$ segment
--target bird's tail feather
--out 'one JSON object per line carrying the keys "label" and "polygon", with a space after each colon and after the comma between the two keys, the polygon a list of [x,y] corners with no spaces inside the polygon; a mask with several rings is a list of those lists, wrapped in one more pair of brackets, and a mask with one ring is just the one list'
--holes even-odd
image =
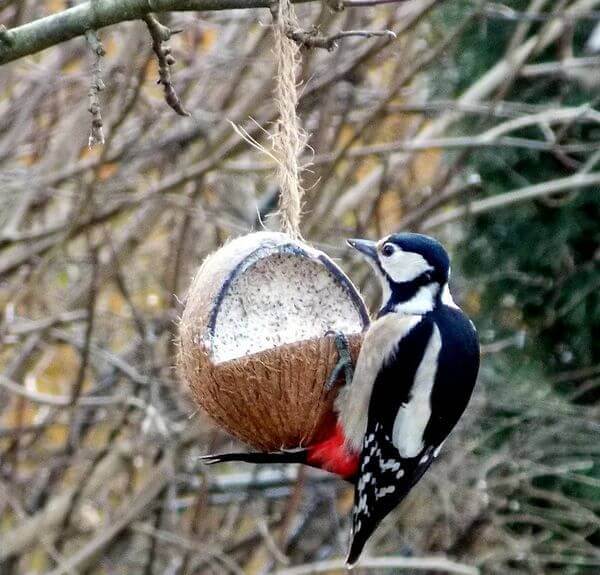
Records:
{"label": "bird's tail feather", "polygon": [[367,532],[366,531],[362,531],[353,535],[349,551],[345,562],[348,569],[350,569],[354,567],[358,560],[369,537],[374,529],[372,529]]}
{"label": "bird's tail feather", "polygon": [[282,463],[307,463],[307,450],[303,449],[298,450],[275,452],[244,452],[230,453],[206,455],[199,458],[204,464],[214,464],[226,462],[237,461],[259,464]]}

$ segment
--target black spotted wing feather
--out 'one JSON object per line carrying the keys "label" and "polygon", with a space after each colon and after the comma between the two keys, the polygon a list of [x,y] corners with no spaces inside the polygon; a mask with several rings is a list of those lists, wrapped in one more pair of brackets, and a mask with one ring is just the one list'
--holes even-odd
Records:
{"label": "black spotted wing feather", "polygon": [[429,449],[417,458],[402,458],[392,443],[390,437],[384,433],[380,425],[376,424],[366,435],[360,465],[360,471],[355,489],[355,502],[353,512],[352,541],[347,560],[348,565],[353,565],[357,560],[366,542],[383,518],[400,503],[432,463],[434,450]]}
{"label": "black spotted wing feather", "polygon": [[[356,562],[367,540],[385,516],[399,504],[427,470],[435,458],[438,449],[459,419],[469,401],[476,380],[479,364],[479,349],[476,332],[466,316],[460,310],[442,306],[434,312],[426,315],[398,344],[396,352],[388,363],[382,367],[374,384],[370,401],[367,428],[363,443],[355,492],[352,541],[347,563],[351,565]],[[392,441],[394,423],[399,408],[411,399],[411,388],[435,326],[441,333],[441,349],[437,359],[437,369],[431,397],[431,416],[424,433],[422,450],[414,457],[402,457]]]}
{"label": "black spotted wing feather", "polygon": [[423,453],[414,458],[402,458],[392,442],[392,432],[396,416],[401,405],[409,401],[412,384],[433,330],[433,322],[425,317],[401,340],[391,361],[382,367],[374,384],[370,402],[367,429],[363,442],[359,472],[355,489],[355,501],[353,513],[352,543],[347,561],[350,565],[356,561],[369,537],[381,521],[406,495],[430,465],[432,458],[430,452],[426,458]]}

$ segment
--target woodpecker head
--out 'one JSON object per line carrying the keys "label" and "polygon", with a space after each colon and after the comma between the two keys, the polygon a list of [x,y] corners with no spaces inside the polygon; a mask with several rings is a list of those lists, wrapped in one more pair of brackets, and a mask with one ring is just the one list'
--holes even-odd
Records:
{"label": "woodpecker head", "polygon": [[398,233],[386,237],[377,242],[359,239],[348,239],[349,245],[360,252],[376,272],[381,282],[383,294],[383,304],[379,315],[392,312],[410,314],[422,314],[431,311],[442,302],[449,305],[453,304],[447,285],[450,272],[450,263],[448,254],[441,244],[434,239],[424,235],[412,233]]}

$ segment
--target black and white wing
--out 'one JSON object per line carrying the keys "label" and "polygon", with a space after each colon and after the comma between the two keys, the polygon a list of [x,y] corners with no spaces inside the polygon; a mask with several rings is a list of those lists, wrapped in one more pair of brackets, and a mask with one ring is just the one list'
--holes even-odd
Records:
{"label": "black and white wing", "polygon": [[441,345],[440,333],[433,321],[423,318],[398,344],[395,352],[380,370],[374,384],[369,406],[367,429],[364,437],[356,486],[353,513],[352,539],[347,563],[352,566],[357,560],[367,540],[385,516],[397,506],[430,466],[438,445],[426,444],[424,437],[431,415],[430,398],[436,372],[437,361]]}

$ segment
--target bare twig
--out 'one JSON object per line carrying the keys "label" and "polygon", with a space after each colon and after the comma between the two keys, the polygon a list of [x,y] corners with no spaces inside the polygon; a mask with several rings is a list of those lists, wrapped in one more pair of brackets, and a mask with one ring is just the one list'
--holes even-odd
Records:
{"label": "bare twig", "polygon": [[12,34],[3,23],[1,26],[0,24],[0,43],[3,43],[9,46],[13,46],[15,41],[15,40]]}
{"label": "bare twig", "polygon": [[[465,575],[478,575],[479,571],[476,567],[454,562],[444,557],[392,557],[370,558],[366,557],[359,562],[358,567],[373,569],[402,569],[420,571],[432,571]],[[330,560],[312,563],[277,571],[275,575],[307,575],[320,573],[337,572],[346,567],[342,560]]]}
{"label": "bare twig", "polygon": [[89,91],[88,92],[89,106],[88,110],[92,116],[92,123],[88,141],[88,145],[90,148],[98,144],[104,144],[103,122],[99,94],[105,87],[104,83],[101,77],[101,64],[102,58],[105,54],[104,48],[95,30],[87,30],[85,34],[86,40],[94,55],[94,61],[91,69],[92,74]]}
{"label": "bare twig", "polygon": [[600,57],[596,56],[589,56],[591,57],[567,58],[559,61],[551,62],[545,62],[537,64],[531,64],[523,67],[521,71],[521,77],[532,78],[545,75],[562,75],[567,76],[575,71],[579,71],[582,69],[590,68],[594,69],[600,67]]}
{"label": "bare twig", "polygon": [[503,4],[495,3],[489,3],[485,10],[485,16],[494,19],[522,22],[547,22],[553,20],[563,20],[571,22],[582,21],[590,21],[595,22],[600,20],[600,12],[592,10],[578,13],[574,13],[566,10],[558,10],[545,13],[531,12],[526,12],[515,10]]}
{"label": "bare twig", "polygon": [[327,36],[319,35],[317,28],[309,31],[294,29],[288,30],[287,35],[301,46],[308,48],[320,48],[331,51],[337,47],[339,40],[346,38],[353,37],[371,38],[374,37],[385,37],[389,39],[396,39],[396,34],[390,30],[377,31],[363,30],[355,30],[341,31]]}
{"label": "bare twig", "polygon": [[170,47],[165,43],[170,39],[173,32],[167,27],[161,24],[153,14],[150,13],[145,15],[143,19],[147,26],[152,39],[152,47],[157,57],[159,70],[159,78],[158,83],[163,85],[166,103],[180,116],[190,116],[190,114],[182,105],[172,83],[170,67],[176,62],[175,58],[172,56]]}
{"label": "bare twig", "polygon": [[380,5],[402,3],[408,0],[343,0],[342,4],[344,8],[348,8],[369,7]]}
{"label": "bare twig", "polygon": [[[33,542],[38,541],[61,523],[71,504],[72,492],[77,490],[77,485],[71,489],[59,492],[48,501],[44,508],[35,514],[25,519],[8,532],[3,533],[3,543],[0,547],[0,561],[13,556],[28,548]],[[97,467],[87,483],[86,492],[93,493],[101,488],[104,484],[118,473],[123,466],[127,457],[131,455],[131,445],[120,444],[108,454],[101,465]]]}
{"label": "bare twig", "polygon": [[[29,388],[19,384],[0,374],[0,386],[13,394],[17,395],[37,404],[55,407],[62,407],[66,408],[71,407],[71,398],[65,395],[57,395],[38,392]],[[136,398],[132,397],[106,396],[86,396],[79,397],[78,405],[82,407],[104,407],[118,405],[129,405],[137,407],[141,409],[146,409],[146,405]]]}
{"label": "bare twig", "polygon": [[172,461],[167,457],[158,464],[149,478],[131,500],[124,502],[109,525],[101,527],[95,535],[86,545],[64,561],[59,567],[46,574],[48,575],[65,575],[79,570],[87,565],[116,537],[133,521],[150,508],[156,498],[164,488],[172,475]]}

